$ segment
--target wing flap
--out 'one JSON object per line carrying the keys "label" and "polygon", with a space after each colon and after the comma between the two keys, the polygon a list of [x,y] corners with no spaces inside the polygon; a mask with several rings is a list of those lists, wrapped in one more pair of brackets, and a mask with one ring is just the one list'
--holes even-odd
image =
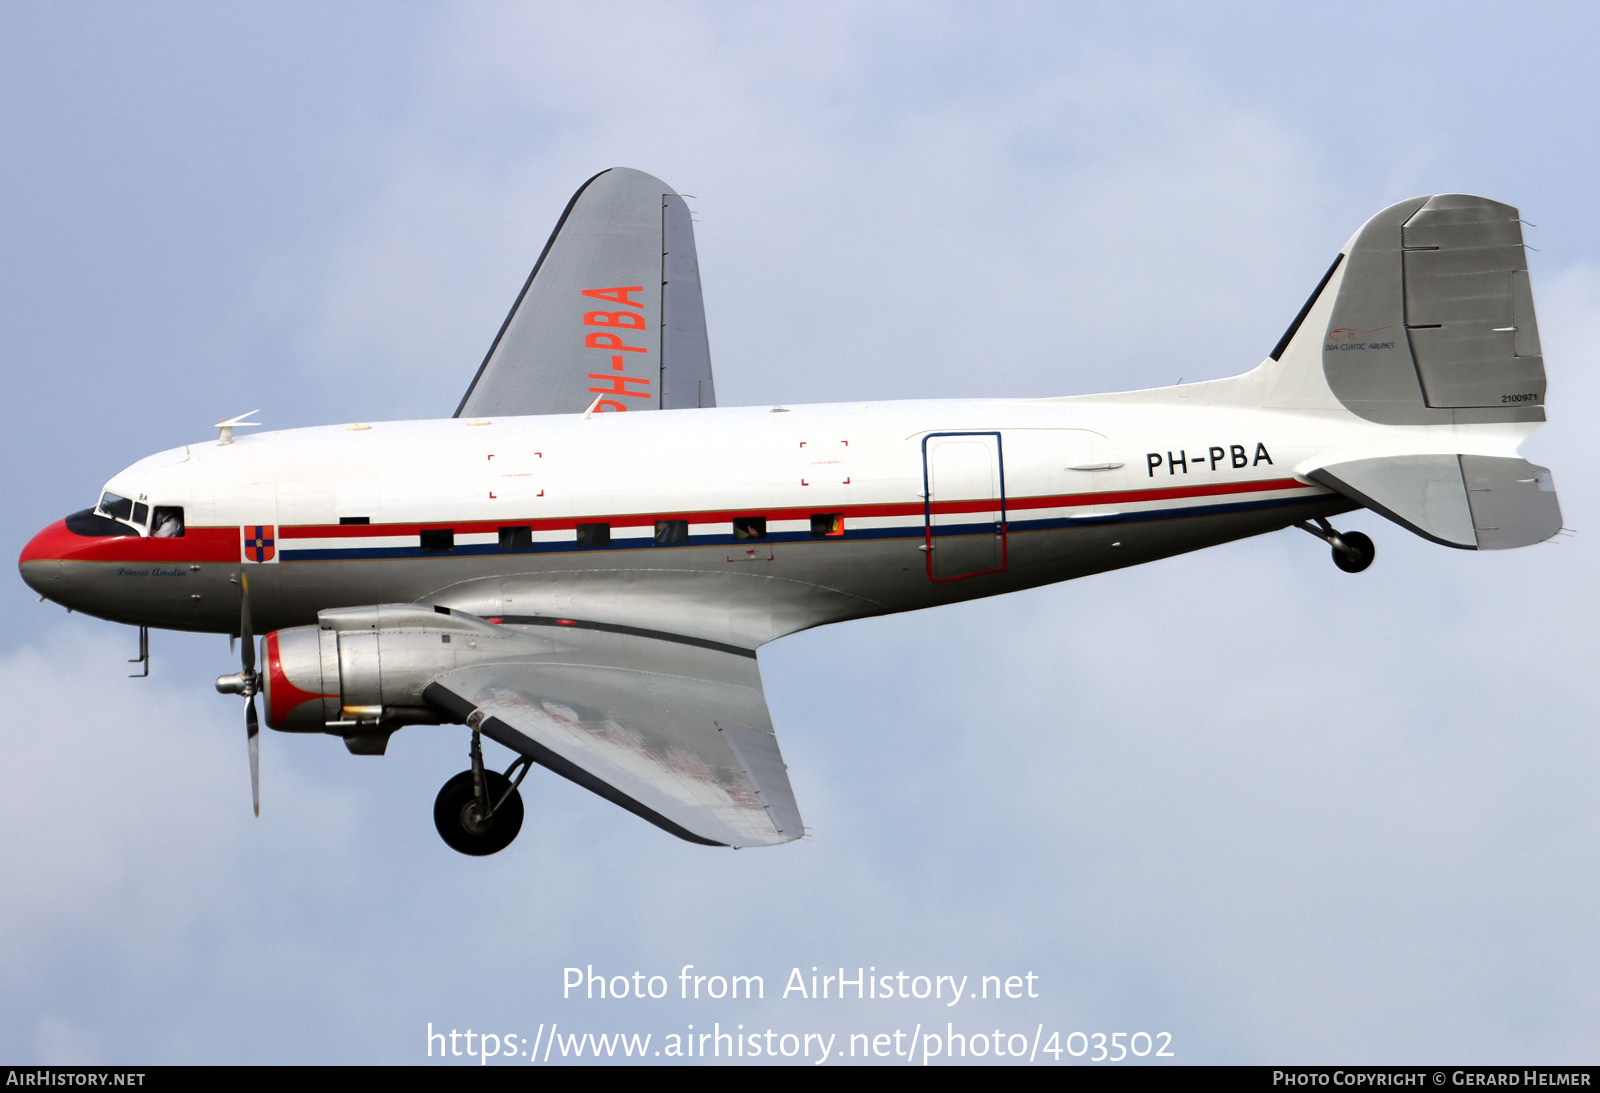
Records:
{"label": "wing flap", "polygon": [[425,701],[457,720],[475,719],[484,734],[689,841],[732,846],[772,845],[801,837],[803,827],[767,711],[754,656],[659,638],[588,630],[563,631],[564,652],[487,662],[437,676],[424,693]]}

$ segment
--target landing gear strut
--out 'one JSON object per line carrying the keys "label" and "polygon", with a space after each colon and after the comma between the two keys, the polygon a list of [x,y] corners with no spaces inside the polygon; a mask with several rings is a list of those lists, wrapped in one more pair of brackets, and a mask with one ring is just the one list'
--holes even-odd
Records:
{"label": "landing gear strut", "polygon": [[1294,526],[1330,543],[1334,564],[1343,571],[1351,573],[1361,572],[1371,564],[1375,556],[1375,547],[1370,538],[1358,531],[1338,532],[1324,518],[1318,517],[1311,521],[1296,523]]}
{"label": "landing gear strut", "polygon": [[479,730],[474,726],[470,751],[472,766],[446,782],[435,800],[434,817],[437,830],[450,848],[467,855],[486,856],[502,850],[514,840],[523,823],[524,811],[518,787],[532,765],[526,756],[518,757],[503,774],[484,768]]}

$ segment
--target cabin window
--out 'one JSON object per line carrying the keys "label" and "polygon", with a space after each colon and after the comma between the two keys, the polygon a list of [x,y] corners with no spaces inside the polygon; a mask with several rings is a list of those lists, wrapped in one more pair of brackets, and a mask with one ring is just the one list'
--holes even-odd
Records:
{"label": "cabin window", "polygon": [[684,543],[688,541],[688,520],[660,520],[655,522],[654,543],[662,544]]}
{"label": "cabin window", "polygon": [[811,514],[810,521],[810,531],[812,538],[844,536],[844,529],[842,514],[838,513]]}
{"label": "cabin window", "polygon": [[361,526],[370,525],[370,517],[362,516],[352,516],[348,517],[339,517],[339,525],[359,525]]}
{"label": "cabin window", "polygon": [[183,537],[185,529],[184,512],[182,506],[156,506],[153,511],[153,517],[151,527],[151,535],[155,537]]}
{"label": "cabin window", "polygon": [[120,520],[127,521],[131,519],[133,503],[130,499],[115,494],[108,491],[104,493],[98,506],[98,511],[102,514]]}
{"label": "cabin window", "polygon": [[531,526],[512,526],[498,528],[498,546],[500,551],[523,551],[531,549],[532,544],[531,531]]}
{"label": "cabin window", "polygon": [[132,514],[131,518],[132,522],[138,525],[143,526],[148,523],[149,513],[149,507],[146,503],[140,502],[135,502],[132,507]]}
{"label": "cabin window", "polygon": [[766,517],[746,517],[733,519],[733,534],[735,541],[760,540],[767,538]]}
{"label": "cabin window", "polygon": [[454,548],[454,529],[446,528],[444,529],[425,529],[420,532],[420,546],[422,553],[427,554],[452,552]]}
{"label": "cabin window", "polygon": [[602,547],[610,545],[610,528],[608,523],[580,523],[576,525],[577,539],[577,545],[581,547]]}

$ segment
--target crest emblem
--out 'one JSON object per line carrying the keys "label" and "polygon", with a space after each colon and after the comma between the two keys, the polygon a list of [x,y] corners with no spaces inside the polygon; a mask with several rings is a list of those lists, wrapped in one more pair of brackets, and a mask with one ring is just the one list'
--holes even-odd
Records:
{"label": "crest emblem", "polygon": [[242,527],[243,543],[243,555],[246,561],[257,563],[273,561],[276,555],[275,535],[275,525],[247,525]]}

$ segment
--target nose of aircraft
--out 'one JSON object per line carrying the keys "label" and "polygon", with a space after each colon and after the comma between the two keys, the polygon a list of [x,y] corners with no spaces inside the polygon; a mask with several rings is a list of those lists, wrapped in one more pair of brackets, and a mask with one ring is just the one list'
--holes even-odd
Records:
{"label": "nose of aircraft", "polygon": [[52,597],[52,592],[58,592],[61,572],[61,536],[66,533],[65,520],[58,520],[35,535],[24,548],[19,558],[19,571],[25,583],[36,592],[47,597]]}
{"label": "nose of aircraft", "polygon": [[69,591],[64,576],[63,562],[78,559],[86,559],[95,546],[109,539],[138,535],[133,529],[108,518],[96,515],[92,510],[84,510],[50,524],[35,535],[24,548],[18,560],[20,574],[31,589],[48,598],[64,603],[63,594]]}

